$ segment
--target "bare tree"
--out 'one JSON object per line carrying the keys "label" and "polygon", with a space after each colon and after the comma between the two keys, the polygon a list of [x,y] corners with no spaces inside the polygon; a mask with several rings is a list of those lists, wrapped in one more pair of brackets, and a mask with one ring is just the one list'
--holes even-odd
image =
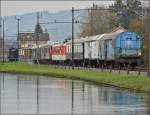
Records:
{"label": "bare tree", "polygon": [[[83,37],[88,36],[98,34],[104,33],[109,31],[110,29],[109,20],[110,16],[110,12],[107,10],[89,10],[88,13],[87,13],[83,16],[81,20],[84,20],[82,21],[87,23],[81,23],[80,29],[81,29],[80,37],[81,36]],[[105,7],[101,6],[102,7],[93,4],[93,7],[90,9],[106,9]]]}

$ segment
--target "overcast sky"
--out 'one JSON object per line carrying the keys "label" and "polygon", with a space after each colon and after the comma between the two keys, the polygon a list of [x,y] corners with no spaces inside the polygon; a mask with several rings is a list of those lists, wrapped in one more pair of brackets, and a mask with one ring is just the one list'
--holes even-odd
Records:
{"label": "overcast sky", "polygon": [[106,0],[102,1],[104,0],[96,1],[44,1],[40,0],[42,1],[1,1],[1,16],[2,16],[19,15],[32,12],[43,11],[43,10],[45,11],[47,10],[51,12],[58,12],[58,11],[71,9],[73,7],[77,9],[79,8],[83,8],[91,6],[93,3],[101,5],[108,5],[113,3],[113,1],[109,0],[108,1]]}

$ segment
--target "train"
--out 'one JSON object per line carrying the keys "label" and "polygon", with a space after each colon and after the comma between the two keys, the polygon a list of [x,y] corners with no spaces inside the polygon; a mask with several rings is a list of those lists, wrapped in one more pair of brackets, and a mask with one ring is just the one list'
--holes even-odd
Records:
{"label": "train", "polygon": [[8,60],[11,62],[18,61],[18,49],[14,47],[10,47],[12,48],[9,48]]}
{"label": "train", "polygon": [[113,32],[96,35],[78,38],[74,40],[74,52],[73,57],[74,57],[72,62],[72,41],[71,39],[66,41],[67,42],[55,43],[50,43],[38,45],[31,48],[30,47],[31,59],[32,59],[34,63],[48,64],[52,64],[71,65],[73,62],[75,66],[91,67],[100,68],[106,67],[111,68],[130,68],[134,69],[134,68],[142,63],[141,56],[142,58],[143,45],[143,41],[142,37],[137,34],[136,32],[122,31],[116,31],[118,32]]}
{"label": "train", "polygon": [[[118,68],[125,67],[129,67],[129,66],[133,68],[139,64],[140,64],[141,60],[142,53],[143,39],[138,34],[134,32],[130,32],[126,31],[127,32],[115,32],[107,33],[91,36],[83,37],[85,38],[74,39],[74,65],[78,66],[82,66],[89,67],[87,66],[94,67],[113,67],[113,68],[117,66]],[[37,46],[39,48],[35,48],[32,52],[32,59],[35,59],[35,54],[39,54],[38,58],[39,62],[44,63],[71,65],[72,63],[72,42],[73,41],[69,40],[64,43],[50,44],[48,44]]]}

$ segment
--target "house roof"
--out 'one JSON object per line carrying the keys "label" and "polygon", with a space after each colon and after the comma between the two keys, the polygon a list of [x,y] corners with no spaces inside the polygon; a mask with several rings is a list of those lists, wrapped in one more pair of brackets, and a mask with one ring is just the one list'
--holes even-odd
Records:
{"label": "house roof", "polygon": [[[48,41],[49,39],[49,34],[47,33],[38,33],[40,34],[34,33],[19,33],[19,40],[22,41],[37,41],[35,40],[40,41]],[[39,37],[38,38],[38,36],[39,36]]]}

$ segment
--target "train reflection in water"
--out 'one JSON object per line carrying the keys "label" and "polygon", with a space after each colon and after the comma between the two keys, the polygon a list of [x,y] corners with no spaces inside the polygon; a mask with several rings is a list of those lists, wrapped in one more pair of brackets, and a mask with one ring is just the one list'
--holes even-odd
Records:
{"label": "train reflection in water", "polygon": [[124,91],[114,88],[93,85],[89,83],[81,81],[75,80],[68,80],[64,79],[47,77],[39,76],[19,75],[6,74],[0,73],[1,94],[1,102],[1,114],[57,114],[90,114],[123,115],[148,115],[148,105],[141,94],[131,93],[128,91]]}

